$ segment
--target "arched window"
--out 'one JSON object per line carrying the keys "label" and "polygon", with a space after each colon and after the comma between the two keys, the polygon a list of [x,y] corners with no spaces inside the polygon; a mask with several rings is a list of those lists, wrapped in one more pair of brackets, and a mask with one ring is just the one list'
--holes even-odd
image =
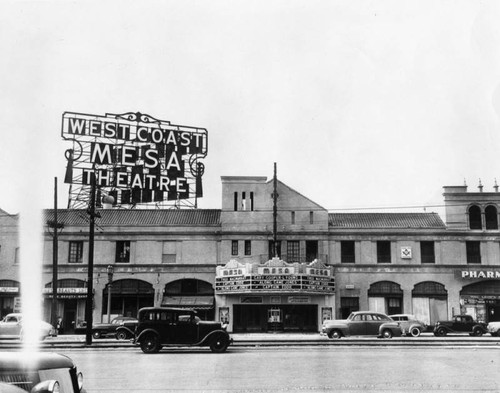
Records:
{"label": "arched window", "polygon": [[412,291],[412,297],[423,297],[441,299],[447,299],[447,291],[444,285],[439,283],[430,281],[425,281],[427,282],[422,282],[415,285]]}
{"label": "arched window", "polygon": [[470,207],[468,212],[469,216],[469,225],[470,229],[482,229],[481,211],[479,207],[480,206],[474,205]]}
{"label": "arched window", "polygon": [[498,229],[498,220],[497,209],[494,205],[490,205],[485,208],[485,215],[486,229],[489,230],[494,230]]}

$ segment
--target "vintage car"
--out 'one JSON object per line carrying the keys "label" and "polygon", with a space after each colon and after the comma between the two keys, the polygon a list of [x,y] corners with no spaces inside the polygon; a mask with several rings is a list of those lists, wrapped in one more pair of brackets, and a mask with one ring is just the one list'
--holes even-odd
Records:
{"label": "vintage car", "polygon": [[468,333],[472,336],[481,336],[488,331],[485,323],[474,321],[471,315],[455,315],[452,320],[446,321],[437,321],[434,327],[433,332],[435,336],[445,336],[449,333]]}
{"label": "vintage car", "polygon": [[492,336],[499,336],[500,334],[500,321],[495,321],[493,322],[489,322],[487,326],[487,330],[491,335]]}
{"label": "vintage car", "polygon": [[71,393],[83,393],[83,377],[82,373],[78,372],[77,368],[71,359],[61,354],[44,352],[0,352],[0,392],[11,392],[54,393],[58,392]]}
{"label": "vintage car", "polygon": [[323,324],[321,333],[333,339],[339,339],[342,337],[353,336],[370,335],[385,338],[399,337],[402,333],[399,324],[383,313],[367,311],[352,312],[347,319],[341,320],[326,320]]}
{"label": "vintage car", "polygon": [[[23,319],[23,315],[19,313],[10,313],[5,316],[0,322],[0,339],[22,339],[24,334],[23,324],[24,325]],[[44,321],[35,321],[38,325],[39,335],[40,339],[43,340],[47,337],[56,335],[56,331],[54,327],[50,324]]]}
{"label": "vintage car", "polygon": [[109,323],[99,323],[93,324],[92,331],[92,338],[97,339],[108,336],[116,337],[117,339],[122,340],[134,337],[134,332],[138,322],[137,318],[120,316],[115,318]]}
{"label": "vintage car", "polygon": [[225,351],[232,341],[224,326],[219,322],[209,321],[201,321],[194,310],[177,308],[155,307],[147,307],[139,310],[138,315],[139,322],[136,329],[134,343],[140,345],[141,350],[145,353],[155,353],[160,351],[163,346],[209,346],[212,352],[220,353]]}
{"label": "vintage car", "polygon": [[410,314],[396,314],[392,315],[389,315],[390,318],[399,323],[402,333],[402,335],[417,337],[423,332],[427,331],[427,325],[423,322],[418,320],[414,315]]}

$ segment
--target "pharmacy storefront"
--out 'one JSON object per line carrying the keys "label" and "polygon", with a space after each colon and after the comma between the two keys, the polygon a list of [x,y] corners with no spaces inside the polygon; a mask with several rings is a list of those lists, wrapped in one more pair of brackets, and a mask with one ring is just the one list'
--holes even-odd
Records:
{"label": "pharmacy storefront", "polygon": [[500,321],[500,269],[492,268],[487,269],[467,269],[456,271],[457,278],[461,281],[462,287],[460,294],[460,305],[461,313],[470,315],[475,319],[483,322]]}
{"label": "pharmacy storefront", "polygon": [[228,332],[259,332],[280,331],[284,332],[305,331],[315,332],[319,331],[323,320],[332,318],[335,301],[333,269],[318,261],[314,261],[310,264],[300,263],[288,263],[277,258],[273,259],[263,264],[240,263],[233,259],[225,265],[217,267],[215,294],[217,308],[216,312],[220,321],[228,324]]}

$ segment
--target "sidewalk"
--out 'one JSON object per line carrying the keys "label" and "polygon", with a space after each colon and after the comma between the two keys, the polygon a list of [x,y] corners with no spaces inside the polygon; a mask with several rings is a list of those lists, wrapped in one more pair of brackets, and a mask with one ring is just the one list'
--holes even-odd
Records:
{"label": "sidewalk", "polygon": [[[487,335],[480,337],[473,337],[466,335],[449,335],[445,337],[436,337],[431,333],[425,333],[418,337],[401,337],[389,339],[381,339],[374,337],[351,337],[334,340],[317,333],[230,333],[233,342],[232,347],[262,347],[285,346],[309,346],[313,345],[332,346],[436,346],[452,346],[456,347],[467,346],[484,346],[500,348],[500,338]],[[56,337],[49,337],[40,343],[42,348],[86,348],[85,335],[60,335]],[[102,348],[112,348],[135,347],[131,340],[119,340],[110,336],[110,338],[92,339],[91,347]],[[0,340],[0,348],[20,348],[22,343],[18,340]]]}

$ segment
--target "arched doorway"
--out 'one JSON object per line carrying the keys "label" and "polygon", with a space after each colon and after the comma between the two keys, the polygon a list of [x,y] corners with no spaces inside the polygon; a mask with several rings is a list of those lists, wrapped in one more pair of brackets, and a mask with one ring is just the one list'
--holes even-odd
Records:
{"label": "arched doorway", "polygon": [[211,283],[196,279],[181,279],[166,284],[164,292],[164,297],[161,306],[189,308],[196,310],[201,319],[206,320],[214,320],[214,289]]}
{"label": "arched doorway", "polygon": [[[152,284],[145,281],[134,279],[123,279],[121,280],[113,281],[111,289],[111,297],[110,318],[112,319],[118,316],[136,317],[139,309],[143,307],[150,307],[154,305],[154,299],[155,291]],[[102,316],[107,315],[108,284],[107,284],[103,291],[102,306]],[[103,321],[106,320],[103,316]]]}
{"label": "arched doorway", "polygon": [[368,292],[368,298],[369,310],[385,313],[389,315],[394,314],[402,313],[403,292],[399,284],[389,281],[380,281],[370,285]]}
{"label": "arched doorway", "polygon": [[486,281],[477,282],[463,287],[460,293],[460,299],[461,313],[470,315],[476,320],[485,322],[496,321],[500,321],[500,280],[484,280]]}
{"label": "arched doorway", "polygon": [[412,291],[412,313],[420,320],[429,325],[434,325],[439,320],[444,320],[448,319],[448,295],[444,285],[437,282],[429,281],[425,281],[415,285]]}

